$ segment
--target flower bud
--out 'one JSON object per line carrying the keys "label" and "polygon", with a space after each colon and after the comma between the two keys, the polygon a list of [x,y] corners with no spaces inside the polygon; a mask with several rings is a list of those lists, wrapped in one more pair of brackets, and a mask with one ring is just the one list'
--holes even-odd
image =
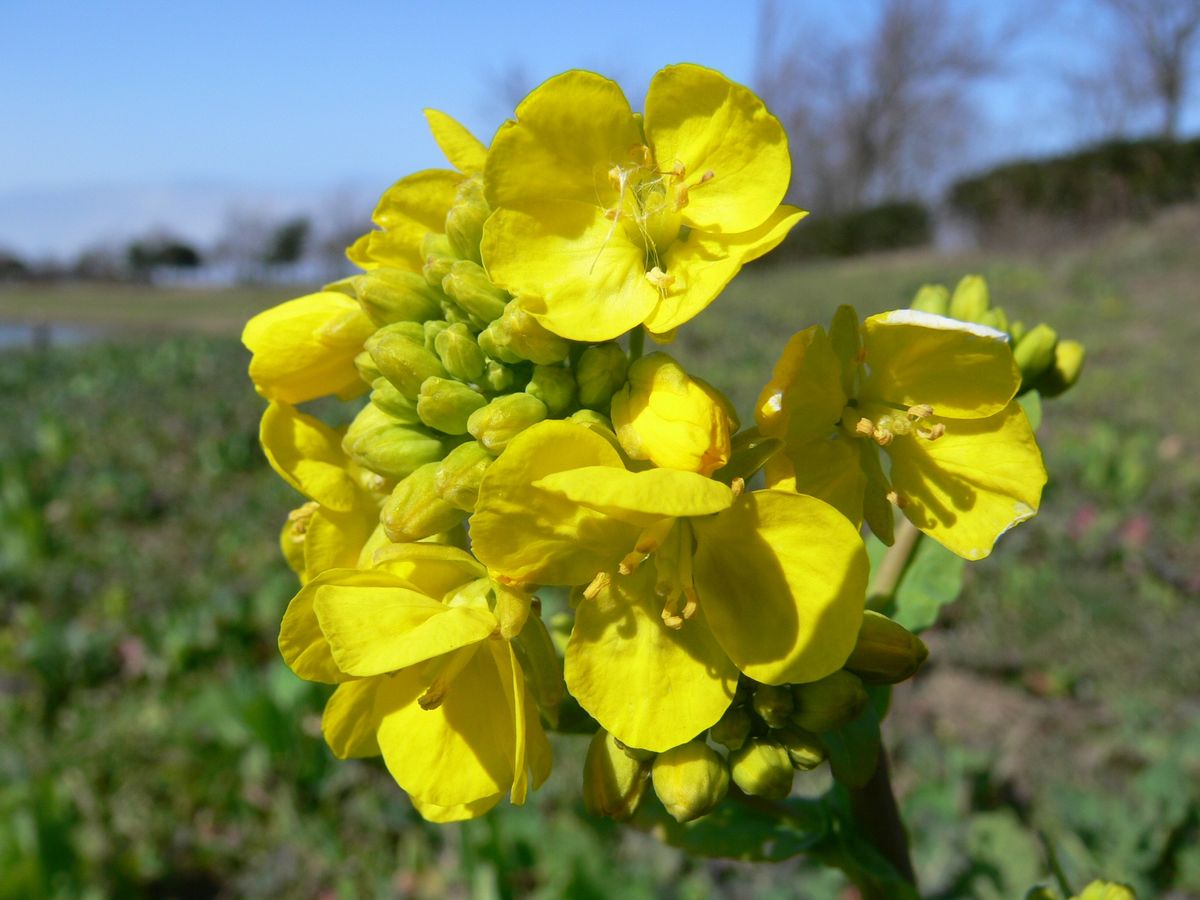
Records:
{"label": "flower bud", "polygon": [[581,409],[571,414],[566,420],[584,427],[607,440],[618,454],[623,455],[624,453],[608,418],[600,413],[589,409]]}
{"label": "flower bud", "polygon": [[493,393],[502,393],[512,389],[516,381],[516,376],[511,368],[493,359],[486,359],[484,366],[484,371],[479,384],[486,391]]}
{"label": "flower bud", "polygon": [[1089,883],[1074,900],[1137,900],[1136,893],[1126,884],[1096,880]]}
{"label": "flower bud", "polygon": [[1023,321],[1019,320],[1011,323],[1009,330],[1010,337],[1012,346],[1018,345],[1028,331]]}
{"label": "flower bud", "polygon": [[636,760],[607,732],[601,729],[593,737],[589,746],[584,768],[583,799],[585,807],[591,815],[603,816],[625,822],[632,817],[644,795],[651,768],[649,763]]}
{"label": "flower bud", "polygon": [[469,512],[474,510],[482,477],[494,459],[478,442],[469,442],[460,445],[452,450],[441,462],[437,473],[436,486],[440,497],[454,507]]}
{"label": "flower bud", "polygon": [[557,652],[554,639],[539,615],[531,615],[512,643],[528,686],[540,711],[554,728],[558,727],[560,707],[565,695],[562,660]]}
{"label": "flower bud", "polygon": [[442,283],[443,290],[482,328],[500,316],[510,298],[507,292],[491,283],[482,267],[477,263],[467,260],[458,260],[452,264]]}
{"label": "flower bud", "polygon": [[431,319],[423,322],[424,339],[423,344],[426,350],[432,353],[436,354],[436,338],[441,332],[450,327],[450,323],[443,319]]}
{"label": "flower bud", "polygon": [[441,292],[427,282],[421,274],[396,269],[381,268],[350,278],[357,300],[369,317],[379,326],[401,321],[420,322],[439,317],[441,313]]}
{"label": "flower bud", "polygon": [[730,755],[730,770],[733,781],[745,793],[781,801],[790,794],[794,775],[793,767],[785,749],[775,741],[755,739]]}
{"label": "flower bud", "polygon": [[289,513],[280,534],[280,546],[285,560],[294,573],[303,577],[305,569],[304,553],[305,539],[309,522],[319,506],[316,502],[309,501]]}
{"label": "flower bud", "polygon": [[952,318],[967,322],[979,322],[989,307],[989,294],[986,282],[981,276],[969,275],[963,277],[957,285],[949,302],[948,315]]}
{"label": "flower bud", "polygon": [[446,236],[456,255],[462,259],[481,263],[480,246],[482,238],[483,226],[491,211],[484,197],[481,180],[473,178],[460,183],[455,201],[447,214],[445,222],[445,230]]}
{"label": "flower bud", "polygon": [[430,286],[437,289],[441,289],[443,281],[457,257],[446,235],[427,231],[422,242],[422,251],[425,261],[422,273]]}
{"label": "flower bud", "polygon": [[859,676],[866,684],[895,684],[906,680],[915,674],[928,656],[928,650],[920,639],[898,623],[879,613],[867,609],[864,614],[856,645],[843,667]]}
{"label": "flower bud", "polygon": [[753,710],[771,727],[776,728],[783,727],[788,723],[794,707],[792,693],[789,687],[762,684],[755,689],[752,701]]}
{"label": "flower bud", "polygon": [[741,748],[745,743],[749,736],[753,723],[750,713],[743,707],[731,707],[727,709],[718,722],[709,729],[709,736],[714,742],[724,746],[731,751]]}
{"label": "flower bud", "polygon": [[1060,340],[1056,345],[1053,365],[1047,369],[1033,386],[1047,397],[1058,396],[1075,384],[1081,374],[1085,357],[1085,349],[1079,342],[1071,340]]}
{"label": "flower bud", "polygon": [[342,448],[355,462],[371,471],[389,478],[403,479],[422,465],[441,459],[445,448],[441,439],[423,428],[398,422],[373,404],[368,404],[359,413],[350,425],[343,439]]}
{"label": "flower bud", "polygon": [[652,779],[655,792],[669,814],[679,822],[688,822],[711,812],[727,793],[729,785],[729,769],[724,759],[714,750],[702,742],[694,741],[659,754],[653,762]]}
{"label": "flower bud", "polygon": [[378,367],[368,352],[364,350],[358,354],[354,359],[354,364],[364,382],[372,384],[378,379],[382,377]]}
{"label": "flower bud", "polygon": [[544,403],[550,417],[557,417],[562,415],[574,404],[576,387],[574,378],[569,370],[558,366],[536,365],[530,381],[525,388],[526,392],[536,397]]}
{"label": "flower bud", "polygon": [[570,346],[567,341],[544,328],[535,318],[519,306],[516,301],[510,301],[505,308],[502,316],[490,325],[489,329],[498,348],[507,351],[520,359],[543,365],[548,365],[560,362],[568,356]]}
{"label": "flower bud", "polygon": [[382,507],[380,519],[387,537],[394,543],[414,542],[451,529],[466,518],[467,513],[448,504],[440,496],[436,488],[436,474],[440,464],[436,461],[421,466],[397,484]]}
{"label": "flower bud", "polygon": [[614,343],[605,343],[590,347],[582,354],[576,367],[576,377],[581,405],[593,409],[607,412],[613,395],[625,382],[628,368],[628,359],[620,346]]}
{"label": "flower bud", "polygon": [[817,735],[798,728],[789,727],[772,732],[772,737],[777,740],[787,753],[792,766],[799,771],[811,771],[827,759],[829,753]]}
{"label": "flower bud", "polygon": [[942,316],[948,316],[950,298],[949,293],[945,286],[927,284],[920,287],[909,308]]}
{"label": "flower bud", "polygon": [[612,396],[611,413],[618,438],[631,459],[650,460],[659,467],[677,469],[708,475],[728,462],[731,450],[729,406],[718,399],[715,390],[690,377],[678,363],[665,353],[655,352],[639,359],[628,367],[628,383]]}
{"label": "flower bud", "polygon": [[1054,364],[1056,344],[1058,340],[1056,330],[1041,322],[1030,330],[1013,349],[1013,355],[1020,369],[1023,382],[1029,383],[1035,380]]}
{"label": "flower bud", "polygon": [[979,323],[1003,332],[1009,332],[1009,322],[1006,314],[1003,308],[999,307],[992,307],[985,312]]}
{"label": "flower bud", "polygon": [[389,381],[381,376],[373,380],[370,398],[371,402],[397,421],[406,424],[419,424],[421,420],[417,410],[416,401],[405,396]]}
{"label": "flower bud", "polygon": [[484,371],[484,355],[477,342],[465,324],[454,324],[441,331],[435,338],[435,350],[447,372],[452,376],[464,382],[478,382]]}
{"label": "flower bud", "polygon": [[817,733],[835,730],[855,719],[864,709],[869,699],[861,680],[853,674],[844,670],[839,670],[816,682],[794,685],[792,689],[795,706],[791,721],[800,728]]}
{"label": "flower bud", "polygon": [[477,391],[455,380],[433,376],[422,382],[416,404],[417,412],[422,422],[429,427],[450,435],[466,434],[468,420],[473,413],[487,405],[487,400]]}
{"label": "flower bud", "polygon": [[501,340],[501,334],[496,321],[492,323],[479,334],[477,340],[481,349],[488,358],[507,364],[515,364],[522,362],[522,358],[508,347],[506,343]]}
{"label": "flower bud", "polygon": [[437,357],[423,347],[423,329],[417,326],[422,332],[419,342],[415,342],[402,332],[384,329],[369,338],[366,343],[367,349],[382,375],[390,381],[406,396],[416,398],[424,381],[433,376],[445,377],[447,374]]}
{"label": "flower bud", "polygon": [[466,428],[492,455],[499,455],[511,439],[527,428],[546,418],[547,412],[545,405],[532,395],[524,393],[514,393],[497,397],[485,406],[470,415]]}

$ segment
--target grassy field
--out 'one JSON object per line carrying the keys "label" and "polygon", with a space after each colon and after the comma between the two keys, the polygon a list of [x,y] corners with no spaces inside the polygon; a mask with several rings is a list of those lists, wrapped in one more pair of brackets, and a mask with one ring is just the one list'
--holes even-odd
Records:
{"label": "grassy field", "polygon": [[[642,834],[586,818],[578,801],[580,738],[560,738],[556,774],[525,809],[503,809],[481,821],[442,828],[422,824],[377,762],[334,762],[318,737],[323,689],[296,680],[275,656],[274,635],[294,583],[277,554],[278,527],[295,498],[268,470],[254,442],[261,404],[245,378],[246,355],[233,339],[246,316],[288,295],[273,290],[199,291],[75,287],[0,290],[0,320],[86,324],[122,339],[0,354],[0,658],[0,897],[221,897],[231,896],[598,897],[644,897],[839,897],[842,880],[793,860],[773,866],[693,859]],[[747,421],[755,395],[787,337],[849,301],[863,314],[905,304],[919,284],[980,272],[1012,318],[1047,322],[1089,346],[1089,366],[1078,389],[1048,406],[1040,434],[1051,474],[1041,516],[1008,536],[993,557],[971,569],[965,594],[927,635],[934,657],[914,683],[898,690],[886,730],[925,895],[938,897],[1013,898],[1049,874],[1043,836],[1076,886],[1098,875],[1133,882],[1145,897],[1200,898],[1200,656],[1194,649],[1200,630],[1200,421],[1186,405],[1198,382],[1189,365],[1200,337],[1199,210],[1183,210],[1070,249],[1023,257],[904,255],[748,271],[679,341],[672,352],[732,394]]]}

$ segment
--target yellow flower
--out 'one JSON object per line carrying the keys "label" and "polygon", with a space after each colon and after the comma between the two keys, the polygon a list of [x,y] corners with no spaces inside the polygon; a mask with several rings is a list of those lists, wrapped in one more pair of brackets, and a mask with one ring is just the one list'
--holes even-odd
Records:
{"label": "yellow flower", "polygon": [[284,534],[302,544],[299,573],[302,583],[330,568],[352,568],[358,565],[364,552],[386,541],[379,524],[380,491],[388,486],[384,480],[352,462],[342,448],[342,435],[318,420],[284,403],[272,402],[264,413],[260,426],[260,441],[270,465],[289,484],[313,502],[301,508],[304,514],[289,517],[290,529]]}
{"label": "yellow flower", "polygon": [[728,462],[730,454],[730,435],[737,427],[736,414],[726,398],[702,381],[689,376],[679,364],[665,353],[653,353],[635,361],[629,368],[626,385],[612,397],[611,418],[621,445],[632,459],[649,460],[659,467],[679,469],[708,475]]}
{"label": "yellow flower", "polygon": [[[1003,332],[911,309],[870,316],[861,327],[852,308],[840,308],[828,334],[818,325],[792,336],[759,400],[756,415],[762,434],[785,440],[785,449],[766,464],[767,485],[822,497],[856,523],[864,518],[880,538],[891,543],[893,501],[916,526],[959,555],[972,560],[987,556],[1001,533],[1036,514],[1047,475],[1031,429],[1015,397],[1021,378]],[[885,474],[878,455],[879,446],[891,457],[890,473]]]}
{"label": "yellow flower", "polygon": [[286,663],[302,678],[339,685],[326,705],[321,728],[332,750],[340,758],[381,754],[392,775],[425,817],[439,822],[472,817],[487,811],[507,793],[517,805],[548,776],[552,755],[511,642],[499,638],[500,623],[488,602],[490,584],[482,567],[464,550],[432,544],[403,544],[379,550],[375,569],[330,569],[306,584],[291,602],[282,622],[279,644]]}
{"label": "yellow flower", "polygon": [[518,435],[484,476],[471,526],[474,553],[489,569],[519,584],[589,585],[578,608],[566,660],[567,688],[602,726],[629,746],[660,752],[686,742],[719,719],[732,700],[739,670],[757,681],[775,684],[817,680],[840,667],[853,648],[862,614],[866,575],[866,554],[855,529],[838,512],[819,500],[773,490],[739,495],[725,485],[692,472],[657,468],[630,473],[606,438],[574,423],[547,421]]}
{"label": "yellow flower", "polygon": [[516,119],[501,127],[488,154],[483,184],[493,213],[484,228],[483,259],[493,281],[513,294],[548,330],[572,340],[607,341],[642,323],[652,332],[665,335],[706,308],[742,266],[776,246],[804,213],[781,203],[790,179],[790,161],[784,129],[753,93],[714,71],[691,64],[666,67],[651,80],[643,117],[635,114],[617,84],[591,72],[571,70],[537,87],[517,108]]}
{"label": "yellow flower", "polygon": [[331,394],[347,399],[365,391],[367,387],[354,365],[354,358],[362,351],[363,343],[376,329],[355,299],[335,291],[322,291],[285,302],[255,315],[244,327],[241,341],[252,353],[249,374],[259,393],[268,399],[296,404]]}

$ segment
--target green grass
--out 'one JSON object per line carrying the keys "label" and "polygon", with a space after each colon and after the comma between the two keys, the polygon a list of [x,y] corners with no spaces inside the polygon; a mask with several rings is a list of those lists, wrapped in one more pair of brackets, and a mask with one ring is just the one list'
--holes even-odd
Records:
{"label": "green grass", "polygon": [[[273,638],[294,582],[277,555],[277,530],[296,497],[270,473],[254,442],[261,404],[245,378],[246,354],[233,340],[246,316],[288,295],[273,291],[198,292],[79,287],[0,292],[0,318],[89,324],[131,339],[0,355],[0,684],[0,897],[231,896],[605,897],[619,884],[627,897],[835,897],[842,881],[796,860],[765,866],[694,859],[642,835],[584,817],[578,799],[581,739],[561,738],[555,775],[524,810],[505,808],[479,822],[437,828],[422,823],[377,761],[336,762],[319,739],[318,718],[325,689],[297,681],[278,659]],[[732,395],[747,422],[758,389],[787,337],[849,301],[865,313],[905,304],[918,285],[980,271],[1013,318],[1047,322],[1089,346],[1089,365],[1077,390],[1048,405],[1041,436],[1052,477],[1041,516],[1007,536],[993,557],[970,569],[966,593],[928,634],[934,660],[914,683],[897,690],[887,732],[924,889],[932,897],[1012,897],[1048,874],[1037,831],[1051,839],[1077,888],[1097,874],[1135,882],[1144,896],[1200,895],[1200,728],[1196,536],[1200,531],[1200,420],[1190,414],[1192,349],[1200,335],[1194,238],[1200,217],[1194,209],[1114,233],[1096,244],[1038,257],[947,257],[917,253],[792,268],[753,268],[683,333],[671,351]]]}

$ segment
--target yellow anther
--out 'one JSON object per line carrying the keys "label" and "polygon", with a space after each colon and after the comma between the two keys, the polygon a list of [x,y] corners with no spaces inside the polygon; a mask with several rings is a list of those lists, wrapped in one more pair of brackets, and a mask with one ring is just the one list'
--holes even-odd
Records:
{"label": "yellow anther", "polygon": [[686,176],[686,168],[682,161],[676,159],[674,163],[670,174],[674,176],[676,179],[681,180]]}
{"label": "yellow anther", "polygon": [[927,404],[919,404],[908,407],[907,414],[917,419],[927,418],[933,415],[933,408]]}
{"label": "yellow anther", "polygon": [[653,161],[653,157],[649,147],[641,144],[631,146],[629,150],[629,155],[636,165],[647,168],[652,167]]}
{"label": "yellow anther", "polygon": [[627,175],[624,169],[619,166],[614,165],[608,172],[608,177],[613,188],[619,191],[623,190],[626,181]]}
{"label": "yellow anther", "polygon": [[907,499],[893,490],[888,492],[886,496],[887,500],[897,506],[898,508],[903,509],[908,505]]}
{"label": "yellow anther", "polygon": [[671,287],[675,280],[673,276],[666,273],[657,266],[654,266],[651,270],[646,273],[646,277],[661,293],[665,294]]}
{"label": "yellow anther", "polygon": [[875,433],[875,428],[874,423],[869,419],[864,417],[859,419],[855,426],[855,430],[856,434],[866,437],[873,437]]}
{"label": "yellow anther", "polygon": [[614,207],[604,211],[604,217],[611,221],[616,221],[621,215],[619,207]]}
{"label": "yellow anther", "polygon": [[611,574],[602,571],[598,573],[584,590],[583,595],[586,600],[593,600],[603,590],[607,588],[611,582]]}
{"label": "yellow anther", "polygon": [[698,184],[703,184],[707,182],[712,179],[715,175],[714,170],[707,170],[699,180]]}
{"label": "yellow anther", "polygon": [[892,432],[885,428],[877,428],[872,436],[875,441],[879,446],[884,447],[888,446],[892,441],[894,436]]}
{"label": "yellow anther", "polygon": [[682,184],[677,187],[674,202],[674,208],[677,212],[682,209],[688,204],[689,200],[688,189],[687,185]]}
{"label": "yellow anther", "polygon": [[745,480],[741,477],[735,477],[731,482],[730,487],[734,498],[738,497],[744,492],[745,486]]}
{"label": "yellow anther", "polygon": [[444,701],[447,691],[447,686],[444,681],[438,678],[418,699],[418,704],[424,710],[429,711],[438,708]]}
{"label": "yellow anther", "polygon": [[627,554],[620,562],[618,568],[619,573],[627,576],[632,574],[647,558],[647,554],[640,553],[635,550]]}
{"label": "yellow anther", "polygon": [[934,442],[945,434],[946,428],[944,423],[936,423],[927,430],[919,430],[918,433],[921,437]]}
{"label": "yellow anther", "polygon": [[913,426],[912,421],[906,416],[898,416],[892,416],[886,426],[894,435],[900,436],[909,434],[912,430]]}

